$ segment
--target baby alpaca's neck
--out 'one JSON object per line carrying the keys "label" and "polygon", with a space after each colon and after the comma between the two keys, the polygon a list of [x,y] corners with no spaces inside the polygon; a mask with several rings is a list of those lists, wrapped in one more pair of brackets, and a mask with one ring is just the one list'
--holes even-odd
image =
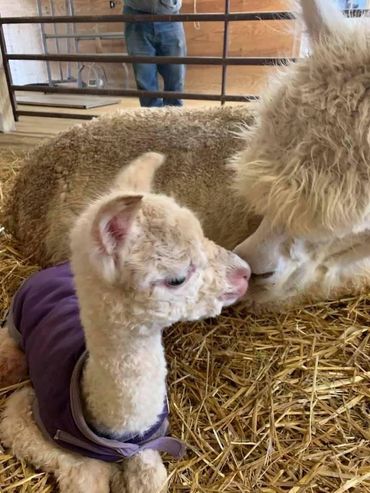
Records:
{"label": "baby alpaca's neck", "polygon": [[82,390],[86,407],[87,420],[99,431],[116,437],[128,433],[143,433],[157,422],[159,414],[161,414],[166,396],[166,364],[160,331],[156,330],[153,334],[145,336],[138,335],[140,327],[120,327],[115,324],[109,323],[102,326],[90,324],[85,330],[87,350],[89,354],[83,375]]}

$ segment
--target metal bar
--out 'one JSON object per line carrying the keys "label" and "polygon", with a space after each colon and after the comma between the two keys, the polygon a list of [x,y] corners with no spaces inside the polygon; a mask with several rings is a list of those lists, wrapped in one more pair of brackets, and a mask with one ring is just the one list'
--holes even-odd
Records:
{"label": "metal bar", "polygon": [[[204,22],[225,21],[225,13],[215,13],[213,14],[184,14],[162,15],[128,15],[124,14],[120,15],[101,15],[95,16],[91,15],[77,16],[39,16],[17,17],[4,17],[0,19],[0,23],[7,24],[23,24],[27,23],[31,24],[44,23],[91,23],[102,22],[106,23],[115,22],[185,22]],[[292,12],[284,11],[278,12],[263,12],[229,13],[226,18],[230,21],[249,21],[272,20],[289,20],[297,18]]]}
{"label": "metal bar", "polygon": [[95,38],[104,39],[124,39],[124,34],[122,33],[113,33],[115,32],[109,33],[99,33],[94,35],[92,34],[80,34],[76,32],[75,34],[62,34],[56,35],[50,34],[46,34],[46,38],[49,39],[53,39],[57,37],[60,38],[67,38],[86,39],[90,40],[91,39],[97,39]]}
{"label": "metal bar", "polygon": [[[12,91],[38,92],[47,93],[69,94],[82,95],[94,95],[118,97],[137,97],[143,95],[144,91],[133,89],[108,89],[86,88],[56,87],[52,87],[46,86],[43,88],[39,86],[34,86],[12,85]],[[168,91],[157,91],[155,92],[145,91],[145,95],[152,97],[158,97],[172,99],[206,100],[215,101],[220,101],[221,97],[220,94],[187,93]],[[240,95],[229,96],[225,95],[224,97],[225,101],[242,101],[246,102],[258,99],[258,96],[252,95]]]}
{"label": "metal bar", "polygon": [[66,113],[46,112],[38,111],[28,111],[18,110],[17,113],[20,116],[44,117],[61,118],[71,119],[75,119],[90,120],[99,116],[99,115],[82,114]]}
{"label": "metal bar", "polygon": [[13,91],[12,84],[13,86],[11,71],[7,55],[7,51],[5,38],[4,34],[3,25],[0,24],[0,46],[4,71],[10,100],[13,114],[15,121],[18,121],[17,107],[14,90]]}
{"label": "metal bar", "polygon": [[[162,15],[124,15],[126,14],[111,16],[112,15],[92,16],[48,16],[8,17],[0,18],[0,23],[5,24],[26,24],[49,23],[91,23],[102,22],[106,23],[117,22],[195,22],[193,21],[204,22],[225,21],[225,13],[216,14],[184,14]],[[228,21],[248,21],[271,20],[292,20],[296,19],[294,13],[286,11],[281,11],[277,12],[259,12],[237,13],[229,13],[227,17]],[[344,10],[343,14],[350,17],[369,13],[370,9],[358,9],[354,10]]]}
{"label": "metal bar", "polygon": [[[72,75],[71,66],[71,62],[67,62],[67,79],[71,81]],[[67,51],[68,53],[72,53],[71,46],[71,40],[69,36],[68,35],[66,39],[67,45]],[[66,13],[67,15],[71,15],[69,7],[69,0],[65,0],[65,5]],[[68,23],[67,26],[67,33],[69,34],[73,33],[71,28],[72,24]]]}
{"label": "metal bar", "polygon": [[[223,53],[222,57],[225,62],[228,54],[228,35],[229,21],[225,17],[224,25],[223,48]],[[225,104],[224,103],[224,99],[226,86],[227,64],[223,62],[222,68],[221,91],[221,105]],[[230,0],[225,0],[225,16],[229,15],[230,5]]]}
{"label": "metal bar", "polygon": [[[77,83],[78,87],[82,87],[81,74],[81,63],[77,62]],[[74,17],[75,17],[74,1],[73,0],[69,0],[70,10],[69,14]],[[79,39],[75,37],[74,40],[75,49],[75,53],[79,53]],[[76,24],[72,22],[72,31],[75,36],[76,34]]]}
{"label": "metal bar", "polygon": [[[72,78],[71,81],[64,80],[54,79],[53,82],[55,84],[60,84],[67,83],[72,81],[75,82],[76,82],[76,79],[74,78]],[[46,82],[34,82],[36,83],[32,83],[32,85],[44,87],[45,83]]]}
{"label": "metal bar", "polygon": [[296,58],[260,57],[255,58],[251,57],[229,57],[225,59],[221,57],[182,57],[160,56],[139,56],[117,55],[91,54],[51,54],[47,55],[39,54],[7,54],[8,60],[34,60],[65,61],[78,61],[108,63],[134,63],[138,62],[143,63],[171,64],[204,65],[222,65],[226,63],[230,65],[247,65],[251,66],[272,65],[280,65],[296,61]]}
{"label": "metal bar", "polygon": [[[41,24],[42,43],[45,55],[46,54],[48,54],[48,50],[46,38],[45,28],[44,24]],[[50,65],[49,61],[47,61],[46,64],[47,73],[49,85],[52,85],[52,77]],[[42,7],[41,0],[37,0],[37,7],[38,15],[42,17]]]}
{"label": "metal bar", "polygon": [[[53,17],[55,17],[55,12],[53,0],[49,0],[49,4],[51,11]],[[59,61],[58,66],[59,64],[59,69],[60,79],[63,80],[64,78],[63,70],[61,62]],[[55,40],[57,54],[60,54],[60,47],[59,40],[57,37]],[[53,27],[54,33],[56,36],[58,34],[57,29],[57,24],[55,23],[53,23]]]}
{"label": "metal bar", "polygon": [[[72,23],[72,35],[74,38],[75,53],[77,53],[79,52],[79,48],[78,41],[76,37],[76,24],[74,23]],[[74,16],[74,5],[73,0],[68,0],[69,6],[69,14],[70,16]],[[78,61],[77,66],[77,72],[79,72],[80,68],[80,64]]]}

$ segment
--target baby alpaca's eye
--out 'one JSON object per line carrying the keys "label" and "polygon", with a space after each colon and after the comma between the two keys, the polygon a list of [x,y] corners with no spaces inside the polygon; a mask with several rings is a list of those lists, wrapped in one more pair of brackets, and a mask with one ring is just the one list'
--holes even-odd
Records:
{"label": "baby alpaca's eye", "polygon": [[176,287],[180,286],[185,283],[186,279],[187,281],[187,276],[183,276],[179,277],[166,279],[165,283],[167,287]]}

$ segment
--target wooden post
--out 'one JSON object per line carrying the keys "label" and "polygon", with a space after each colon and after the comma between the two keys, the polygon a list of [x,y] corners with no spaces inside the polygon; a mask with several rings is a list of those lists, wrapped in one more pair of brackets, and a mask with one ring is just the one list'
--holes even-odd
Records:
{"label": "wooden post", "polygon": [[0,132],[9,132],[15,129],[15,122],[13,114],[11,100],[7,84],[3,63],[1,52],[0,53]]}

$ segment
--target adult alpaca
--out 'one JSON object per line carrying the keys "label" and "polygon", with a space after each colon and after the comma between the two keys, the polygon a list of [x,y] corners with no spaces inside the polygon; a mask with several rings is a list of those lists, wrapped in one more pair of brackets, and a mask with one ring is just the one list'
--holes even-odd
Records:
{"label": "adult alpaca", "polygon": [[[176,200],[194,210],[202,222],[206,235],[223,246],[234,249],[250,263],[254,274],[248,298],[254,309],[276,308],[310,299],[321,299],[358,291],[367,286],[370,276],[369,244],[370,198],[369,169],[370,156],[368,87],[370,83],[370,29],[366,20],[347,21],[328,0],[301,0],[303,15],[313,43],[313,55],[287,68],[258,105],[254,125],[251,113],[243,107],[197,111],[172,110],[153,112],[143,111],[104,117],[66,132],[31,154],[16,183],[9,206],[9,227],[22,242],[26,252],[32,254],[43,266],[68,257],[68,232],[75,217],[88,201],[105,190],[117,170],[135,155],[150,150],[164,152],[168,157],[167,164],[156,176],[156,190],[174,195]],[[233,134],[244,122],[248,124],[240,137]]]}

